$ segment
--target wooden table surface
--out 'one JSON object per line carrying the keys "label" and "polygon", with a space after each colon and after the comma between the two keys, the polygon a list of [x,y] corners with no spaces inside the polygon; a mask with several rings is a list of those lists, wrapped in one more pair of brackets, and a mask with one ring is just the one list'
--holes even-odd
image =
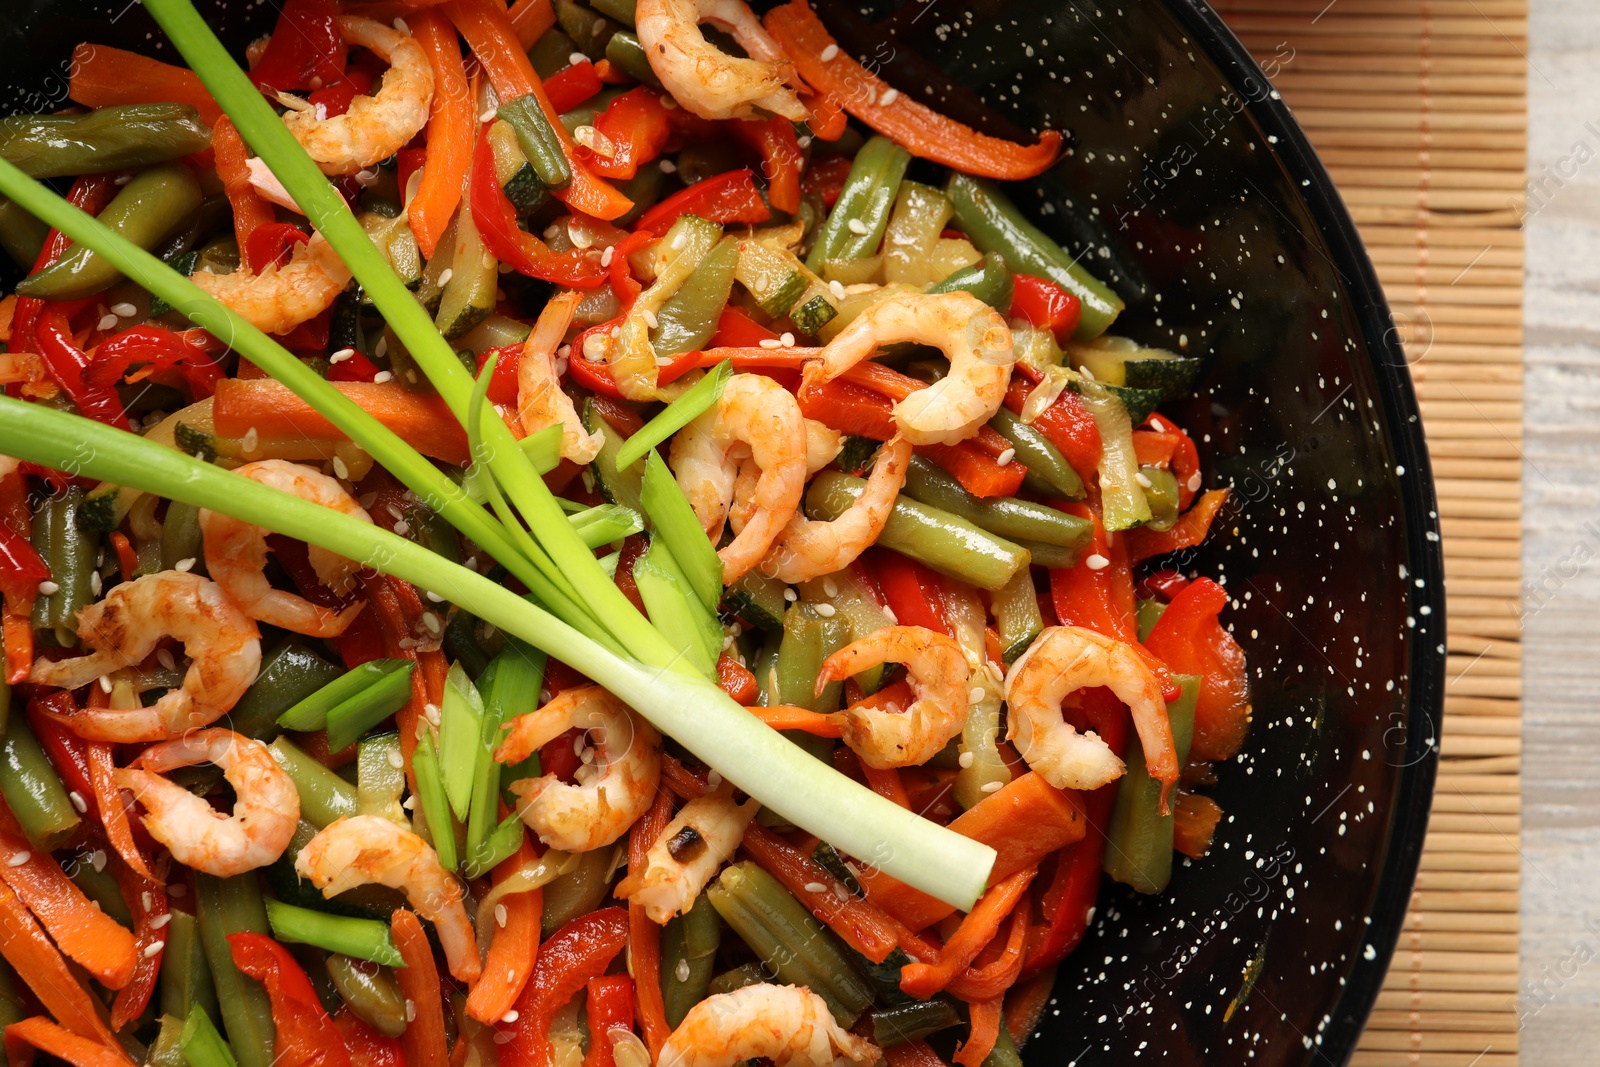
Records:
{"label": "wooden table surface", "polygon": [[1600,187],[1600,5],[1591,0],[1531,0],[1529,33],[1529,213],[1526,223],[1524,510],[1524,816],[1522,878],[1522,1063],[1547,1067],[1600,1063],[1600,849],[1600,505]]}

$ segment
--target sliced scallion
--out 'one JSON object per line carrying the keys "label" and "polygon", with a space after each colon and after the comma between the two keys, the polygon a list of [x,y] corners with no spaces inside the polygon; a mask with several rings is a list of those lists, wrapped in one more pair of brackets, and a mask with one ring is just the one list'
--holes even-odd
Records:
{"label": "sliced scallion", "polygon": [[616,457],[616,465],[620,468],[629,467],[718,402],[733,371],[732,362],[724,361],[716,365],[697,382],[668,405],[625,442]]}
{"label": "sliced scallion", "polygon": [[264,902],[274,937],[281,941],[309,944],[324,949],[394,967],[404,967],[404,959],[394,943],[388,924],[379,920],[335,915],[269,899]]}
{"label": "sliced scallion", "polygon": [[722,588],[722,563],[676,479],[658,453],[652,452],[647,457],[641,488],[641,502],[650,518],[656,533],[667,545],[689,584],[707,611],[715,613],[721,600]]}

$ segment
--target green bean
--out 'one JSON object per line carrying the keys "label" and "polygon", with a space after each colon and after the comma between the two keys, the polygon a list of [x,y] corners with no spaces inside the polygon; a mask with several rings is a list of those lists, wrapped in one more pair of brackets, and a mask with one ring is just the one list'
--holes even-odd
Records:
{"label": "green bean", "polygon": [[33,619],[34,629],[53,629],[58,642],[67,648],[76,645],[77,614],[94,599],[92,575],[100,544],[99,537],[81,529],[77,518],[85,500],[81,487],[73,486],[64,492],[53,496],[36,511],[33,527],[34,545],[50,568],[54,591],[36,598]]}
{"label": "green bean", "polygon": [[990,426],[1014,445],[1016,460],[1028,467],[1024,485],[1036,493],[1062,497],[1069,500],[1081,500],[1086,495],[1082,479],[1055,446],[1041,433],[1005,407],[1001,407],[990,420]]}
{"label": "green bean", "polygon": [[541,182],[552,190],[564,188],[571,182],[572,174],[560,142],[553,128],[538,102],[537,95],[530,93],[501,105],[496,116],[508,123],[516,134],[518,143]]}
{"label": "green bean", "polygon": [[310,881],[302,880],[295,870],[295,859],[318,832],[318,827],[302,817],[297,824],[289,845],[277,860],[263,868],[268,887],[277,899],[309,909],[343,915],[387,921],[395,907],[405,905],[404,896],[397,890],[377,884],[359,885],[326,900]]}
{"label": "green bean", "polygon": [[738,990],[747,986],[766,983],[773,977],[761,963],[746,963],[723,973],[712,979],[708,986],[708,995],[718,995]]}
{"label": "green bean", "polygon": [[[824,263],[831,259],[863,258],[874,254],[881,243],[902,180],[910,160],[909,153],[885,137],[873,136],[858,152],[835,205],[823,225],[806,260],[806,266],[814,272],[822,270]],[[862,233],[848,224],[854,220],[864,227]]]}
{"label": "green bean", "polygon": [[1000,251],[1012,270],[1045,277],[1080,298],[1083,313],[1075,336],[1082,341],[1103,334],[1124,308],[1123,300],[1031,222],[1005,196],[994,183],[952,171],[945,190],[962,229],[980,252]]}
{"label": "green bean", "polygon": [[557,25],[543,33],[529,50],[529,58],[541,79],[547,79],[570,64],[570,56],[577,48],[576,43]]}
{"label": "green bean", "polygon": [[0,155],[33,178],[50,178],[144,168],[202,151],[210,146],[210,132],[194,108],[174,102],[105,107],[79,115],[15,115],[0,122]]}
{"label": "green bean", "polygon": [[[899,551],[941,573],[992,592],[1004,586],[1018,570],[1028,565],[1028,553],[1012,541],[999,538],[958,516],[900,496],[878,540],[879,545]],[[866,480],[832,471],[823,471],[814,478],[804,500],[807,517],[828,522],[847,511],[865,488]]]}
{"label": "green bean", "polygon": [[1179,487],[1175,476],[1170,471],[1152,466],[1144,466],[1139,469],[1143,480],[1141,484],[1153,517],[1145,524],[1150,529],[1160,531],[1170,529],[1177,520],[1179,508]]}
{"label": "green bean", "polygon": [[165,932],[166,943],[160,974],[160,1012],[182,1019],[199,1010],[216,1020],[221,1017],[218,1003],[197,918],[188,912],[171,908]]}
{"label": "green bean", "polygon": [[335,915],[274,900],[267,900],[266,909],[273,936],[280,941],[308,944],[330,951],[391,966],[404,966],[404,960],[393,941],[388,924],[379,921]]}
{"label": "green bean", "polygon": [[0,197],[0,246],[21,269],[29,271],[36,260],[48,235],[48,227],[12,201]]}
{"label": "green bean", "polygon": [[728,304],[739,254],[739,238],[727,235],[703,258],[690,277],[662,306],[657,315],[658,326],[651,333],[651,343],[658,356],[676,355],[704,347],[715,332],[719,317]]}
{"label": "green bean", "polygon": [[940,281],[928,287],[927,292],[933,294],[965,291],[1004,314],[1009,313],[1014,289],[1013,275],[1001,253],[997,251],[990,251],[978,263],[959,269]]}
{"label": "green bean", "polygon": [[106,867],[106,856],[102,851],[90,852],[89,857],[72,862],[69,877],[88,899],[96,904],[115,921],[131,931],[134,926],[133,915],[122,895],[116,878]]}
{"label": "green bean", "polygon": [[200,508],[175,500],[169,503],[167,512],[163,521],[160,542],[161,566],[163,570],[171,570],[181,562],[189,561],[189,569],[198,574],[205,574],[201,534],[198,518]]}
{"label": "green bean", "polygon": [[283,728],[299,731],[310,731],[326,728],[331,714],[335,709],[352,700],[360,700],[367,691],[393,675],[401,675],[408,690],[415,661],[396,658],[368,661],[346,672],[299,700],[278,717],[277,724]]}
{"label": "green bean", "polygon": [[[1171,877],[1175,818],[1171,811],[1164,815],[1159,812],[1163,784],[1150,776],[1138,734],[1130,734],[1125,756],[1127,770],[1118,784],[1118,794],[1108,828],[1103,866],[1108,876],[1144,894],[1160,893]],[[1182,693],[1167,709],[1179,766],[1186,760],[1193,736],[1195,710],[1201,679],[1192,675],[1175,676]]]}
{"label": "green bean", "polygon": [[268,746],[274,758],[295,784],[300,799],[301,817],[320,830],[341,817],[355,815],[358,809],[356,788],[307,754],[283,736],[279,737]]}
{"label": "green bean", "polygon": [[[240,1067],[228,1042],[224,1040],[209,1017],[202,1011],[191,1015],[185,1022],[180,1033],[179,1042],[183,1056],[189,1067]],[[245,1067],[249,1067],[253,1063],[261,1063],[263,1058],[255,1051],[245,1051]],[[271,1028],[272,1021],[269,1016],[266,1021],[269,1027],[265,1036],[275,1039],[275,1030]]]}
{"label": "green bean", "polygon": [[379,964],[332,952],[325,961],[326,971],[340,997],[355,1015],[388,1037],[399,1037],[406,1029],[406,1000],[390,969]]}
{"label": "green bean", "polygon": [[405,814],[400,802],[405,786],[404,764],[398,732],[389,732],[364,739],[359,743],[357,758],[357,801],[359,814],[383,816],[398,822],[405,822]]}
{"label": "green bean", "polygon": [[[777,683],[773,703],[793,705],[823,712],[832,712],[838,709],[842,692],[842,682],[829,683],[819,695],[815,688],[822,661],[849,642],[848,622],[837,615],[825,619],[813,605],[796,603],[785,612],[783,634],[772,670]],[[832,748],[831,740],[796,730],[783,732],[794,743],[820,760],[826,761]]]}
{"label": "green bean", "polygon": [[1042,567],[1067,569],[1076,566],[1083,554],[1083,548],[1061,546],[1048,542],[1039,542],[1017,537],[1013,542],[1030,554],[1031,564]]}
{"label": "green bean", "polygon": [[58,848],[77,830],[80,820],[56,771],[24,718],[18,717],[10,721],[6,735],[0,742],[0,792],[28,839],[35,847],[48,851]]}
{"label": "green bean", "polygon": [[968,493],[958,481],[936,464],[922,456],[912,455],[902,494],[924,504],[956,515],[1002,538],[1046,542],[1079,551],[1086,549],[1092,540],[1092,521],[1043,505],[1010,497],[985,500]]}
{"label": "green bean", "polygon": [[[171,162],[152,167],[135,176],[98,216],[100,222],[122,237],[148,250],[185,222],[199,207],[202,197],[195,176],[183,163]],[[124,276],[103,257],[83,245],[74,245],[53,265],[17,284],[17,294],[51,300],[72,300],[92,296],[121,280]]]}
{"label": "green bean", "polygon": [[649,63],[647,54],[637,34],[629,30],[618,30],[605,45],[605,57],[615,67],[641,83],[660,89],[661,83]]}
{"label": "green bean", "polygon": [[721,918],[702,893],[689,910],[670,919],[661,935],[661,982],[666,1018],[670,1027],[677,1028],[692,1007],[707,996],[721,935]]}
{"label": "green bean", "polygon": [[145,1062],[145,1067],[187,1067],[187,1061],[183,1054],[181,1043],[183,1024],[183,1018],[169,1014],[162,1014],[158,1020],[158,1031],[155,1039],[150,1045]]}
{"label": "green bean", "polygon": [[1005,1022],[1002,1017],[994,1047],[983,1061],[980,1067],[1023,1067],[1020,1054]]}
{"label": "green bean", "polygon": [[591,0],[591,6],[600,14],[611,18],[622,24],[632,27],[636,25],[636,0]]}
{"label": "green bean", "polygon": [[870,1016],[874,1042],[880,1047],[885,1048],[903,1044],[960,1024],[962,1018],[947,1000],[936,999],[889,1007],[875,1011]]}
{"label": "green bean", "polygon": [[[879,602],[876,595],[850,568],[834,574],[800,583],[798,589],[803,601],[812,604],[829,603],[835,610],[835,617],[845,620],[848,641],[860,640],[893,623],[893,617]],[[883,664],[867,669],[853,676],[865,695],[870,694],[881,688],[892,665]]]}
{"label": "green bean", "polygon": [[[605,111],[611,102],[624,93],[622,87],[608,87],[573,109],[560,115],[559,119],[570,135],[575,135],[577,129],[586,125],[593,125],[598,116]],[[658,167],[640,167],[640,171],[659,170]]]}
{"label": "green bean", "polygon": [[256,679],[230,712],[230,726],[234,731],[258,740],[266,740],[279,733],[278,718],[287,711],[347,672],[317,653],[297,639],[291,638],[277,645],[265,655]]}
{"label": "green bean", "polygon": [[630,227],[647,211],[659,201],[665,173],[657,166],[641,166],[633,178],[613,183],[620,192],[633,202],[633,206],[622,216],[614,221],[614,225],[625,228]]}
{"label": "green bean", "polygon": [[848,1028],[873,999],[872,987],[855,968],[843,944],[770,875],[748,860],[727,867],[705,892],[715,910],[783,983],[808,987],[825,1001],[837,1021]]}
{"label": "green bean", "polygon": [[[194,878],[199,931],[217,994],[220,1013],[230,1042],[240,1057],[239,1067],[272,1067],[275,1041],[275,1028],[266,991],[257,981],[243,974],[233,962],[228,935],[242,932],[271,933],[254,872],[221,879],[195,871]],[[193,1067],[212,1067],[228,1060],[212,1059],[196,1062],[190,1037],[205,1040],[201,1048],[213,1051],[221,1037],[212,1042],[205,1032],[216,1033],[205,1011],[192,1012],[186,1021],[184,1047]]]}
{"label": "green bean", "polygon": [[620,28],[616,22],[599,16],[594,9],[571,0],[554,0],[554,7],[560,27],[575,43],[578,49],[595,61],[602,57],[611,36]]}
{"label": "green bean", "polygon": [[420,736],[412,756],[412,770],[416,780],[417,805],[413,818],[420,816],[421,826],[417,828],[430,842],[438,855],[440,863],[445,869],[453,871],[459,865],[455,834],[455,823],[451,813],[449,799],[442,779],[439,756],[432,732]]}
{"label": "green bean", "polygon": [[610,883],[607,876],[612,866],[612,849],[601,848],[578,854],[573,858],[577,861],[571,870],[551,881],[543,887],[543,910],[541,916],[541,940],[549,937],[572,919],[595,909],[605,899]]}
{"label": "green bean", "polygon": [[386,674],[361,692],[330,709],[327,718],[327,738],[330,751],[339,752],[355,742],[361,735],[393,715],[411,701],[413,690],[410,670],[396,670]]}

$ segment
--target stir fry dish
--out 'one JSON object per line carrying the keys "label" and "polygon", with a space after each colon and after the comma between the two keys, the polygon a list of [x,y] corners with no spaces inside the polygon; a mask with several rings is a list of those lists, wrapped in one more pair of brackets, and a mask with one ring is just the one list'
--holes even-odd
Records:
{"label": "stir fry dish", "polygon": [[1056,131],[1023,145],[983,134],[929,109],[844,52],[804,0],[757,15],[741,0],[287,1],[241,63],[184,0],[144,0],[183,67],[104,45],[79,46],[64,110],[0,120],[0,240],[22,279],[0,304],[0,558],[4,667],[0,705],[0,1024],[13,1066],[40,1054],[81,1067],[730,1067],[734,1064],[1013,1067],[1108,879],[1149,895],[1206,852],[1222,811],[1203,791],[1243,741],[1251,713],[1243,653],[1219,618],[1229,596],[1190,567],[1227,495],[1204,487],[1197,445],[1162,408],[1193,389],[1205,361],[1117,336],[1118,295],[1018,210],[1002,184],[1041,175],[1063,150]]}

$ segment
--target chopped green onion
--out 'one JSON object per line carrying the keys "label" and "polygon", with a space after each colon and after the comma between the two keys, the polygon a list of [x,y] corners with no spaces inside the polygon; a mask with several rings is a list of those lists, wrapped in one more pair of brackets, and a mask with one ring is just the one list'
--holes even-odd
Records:
{"label": "chopped green onion", "polygon": [[466,820],[476,777],[483,762],[481,758],[484,707],[478,691],[457,662],[451,666],[447,676],[440,710],[439,733],[439,753],[440,773],[451,808],[457,819]]}
{"label": "chopped green onion", "polygon": [[[535,708],[544,676],[545,655],[508,634],[502,649],[476,682],[483,702],[481,741],[485,755],[482,765],[485,771],[475,777],[467,828],[467,868],[470,872],[485,856],[485,842],[501,834],[497,825],[499,789],[503,781],[516,781],[505,777],[510,767],[496,769],[491,755],[502,739],[502,726],[518,715]],[[537,754],[530,756],[537,768]]]}
{"label": "chopped green onion", "polygon": [[722,597],[722,563],[672,472],[658,454],[652,451],[647,458],[641,489],[641,502],[650,518],[656,533],[667,545],[689,584],[707,610],[715,614]]}
{"label": "chopped green onion", "polygon": [[470,845],[463,870],[468,878],[481,877],[515,853],[524,841],[524,826],[517,814],[511,814],[501,821],[487,838],[475,847]]}
{"label": "chopped green onion", "polygon": [[568,516],[569,521],[586,545],[593,550],[644,530],[643,520],[636,511],[619,504],[604,504],[591,507]]}
{"label": "chopped green onion", "polygon": [[393,942],[388,924],[378,920],[335,915],[269,899],[265,903],[268,918],[274,937],[281,941],[309,944],[323,949],[395,967],[405,966],[403,957]]}
{"label": "chopped green onion", "polygon": [[431,836],[434,848],[442,866],[452,872],[459,866],[449,802],[441,777],[438,757],[431,732],[424,732],[413,751],[412,766],[416,781],[418,806]]}
{"label": "chopped green onion", "polygon": [[716,661],[721,651],[723,632],[717,616],[705,607],[690,585],[663,538],[659,536],[652,538],[649,548],[634,564],[634,577],[637,588],[652,621],[666,639],[678,645],[685,660],[700,672],[714,678]]}
{"label": "chopped green onion", "polygon": [[406,659],[377,659],[359,665],[292,706],[278,717],[278,725],[288,729],[303,732],[326,728],[330,711],[394,673],[403,671],[408,685],[411,671],[416,663]]}
{"label": "chopped green onion", "polygon": [[725,361],[718,364],[680,396],[669,404],[643,427],[626,440],[616,458],[616,465],[620,468],[629,467],[718,402],[733,371],[732,362]]}
{"label": "chopped green onion", "polygon": [[519,443],[522,450],[529,460],[536,472],[542,475],[554,470],[561,461],[561,447],[563,439],[563,428],[558,424],[548,426],[525,437]]}
{"label": "chopped green onion", "polygon": [[207,1014],[200,1009],[191,1012],[184,1024],[179,1039],[180,1048],[190,1067],[238,1067],[229,1045],[224,1040]]}
{"label": "chopped green onion", "polygon": [[365,732],[396,713],[410,702],[413,692],[412,669],[390,671],[373,684],[330,710],[327,717],[326,731],[330,751],[338,752],[349,746]]}

